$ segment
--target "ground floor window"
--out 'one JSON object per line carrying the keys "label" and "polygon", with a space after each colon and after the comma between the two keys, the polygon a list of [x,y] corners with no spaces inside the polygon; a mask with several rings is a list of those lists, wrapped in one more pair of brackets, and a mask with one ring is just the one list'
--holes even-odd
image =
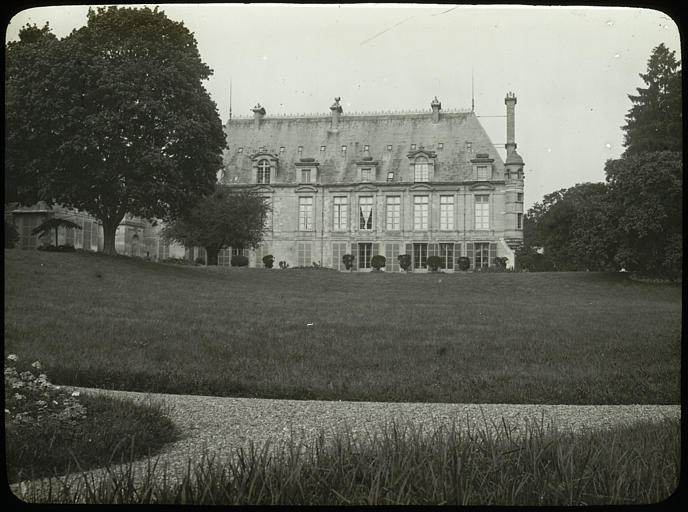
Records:
{"label": "ground floor window", "polygon": [[386,243],[385,246],[386,270],[389,271],[395,272],[400,270],[399,264],[398,257],[400,253],[400,244],[396,243]]}
{"label": "ground floor window", "polygon": [[474,248],[475,268],[487,268],[489,265],[489,243],[475,243]]}
{"label": "ground floor window", "polygon": [[439,256],[441,260],[440,268],[450,270],[454,268],[453,262],[454,260],[454,243],[439,243]]}
{"label": "ground floor window", "polygon": [[229,249],[227,248],[222,248],[218,253],[218,258],[217,265],[220,266],[230,266],[231,264],[231,254]]}
{"label": "ground floor window", "polygon": [[297,243],[297,266],[312,266],[312,244],[300,242],[301,243]]}
{"label": "ground floor window", "polygon": [[343,258],[344,254],[347,254],[347,242],[336,242],[332,244],[332,267],[337,270],[345,270],[345,267],[343,263]]}
{"label": "ground floor window", "polygon": [[427,268],[428,247],[428,243],[413,243],[413,268],[418,269],[423,269]]}
{"label": "ground floor window", "polygon": [[367,269],[371,268],[372,248],[372,243],[358,243],[358,260],[360,269]]}

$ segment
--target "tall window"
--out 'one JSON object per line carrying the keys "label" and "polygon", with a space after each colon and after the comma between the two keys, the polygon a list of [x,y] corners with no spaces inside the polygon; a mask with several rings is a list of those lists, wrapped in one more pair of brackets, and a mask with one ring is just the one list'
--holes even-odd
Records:
{"label": "tall window", "polygon": [[338,231],[341,230],[348,230],[348,198],[344,196],[333,197],[334,206],[333,213],[334,217],[333,222],[333,229]]}
{"label": "tall window", "polygon": [[311,183],[311,169],[302,169],[301,172],[301,182],[304,183]]}
{"label": "tall window", "polygon": [[261,196],[264,202],[268,207],[267,211],[263,216],[263,222],[264,228],[268,230],[272,229],[272,201],[270,196]]}
{"label": "tall window", "polygon": [[489,179],[489,175],[488,168],[487,166],[478,166],[477,169],[477,176],[478,180],[487,180]]}
{"label": "tall window", "polygon": [[439,243],[439,256],[443,262],[440,264],[440,268],[445,269],[453,269],[453,265],[454,243]]}
{"label": "tall window", "polygon": [[299,231],[309,231],[313,229],[313,197],[299,197]]}
{"label": "tall window", "polygon": [[489,230],[489,195],[475,195],[475,230]]}
{"label": "tall window", "polygon": [[425,182],[429,181],[428,166],[427,159],[421,157],[416,160],[414,167],[414,182]]}
{"label": "tall window", "polygon": [[257,178],[257,183],[262,184],[270,184],[270,165],[268,160],[262,160],[258,163]]}
{"label": "tall window", "polygon": [[422,269],[427,268],[428,247],[428,243],[413,243],[413,250],[414,251],[413,258],[413,267],[417,269]]}
{"label": "tall window", "polygon": [[454,196],[440,196],[440,230],[454,230]]}
{"label": "tall window", "polygon": [[306,266],[310,267],[312,264],[312,244],[308,243],[299,242],[297,245],[297,262],[298,266]]}
{"label": "tall window", "polygon": [[386,199],[386,230],[393,231],[400,230],[400,212],[401,198],[398,196],[388,196]]}
{"label": "tall window", "polygon": [[358,256],[359,268],[371,268],[372,248],[372,243],[358,243],[358,250],[359,254]]}
{"label": "tall window", "polygon": [[231,253],[229,248],[222,248],[218,253],[218,263],[217,261],[218,266],[230,266],[231,264]]}
{"label": "tall window", "polygon": [[522,229],[523,227],[523,215],[522,213],[518,213],[517,216],[517,229]]}
{"label": "tall window", "polygon": [[362,230],[373,230],[373,197],[371,196],[359,197],[359,228]]}
{"label": "tall window", "polygon": [[400,244],[396,243],[385,243],[386,270],[394,272],[399,271],[399,264],[398,257],[400,253]]}
{"label": "tall window", "polygon": [[428,228],[429,196],[414,196],[414,230],[427,230]]}
{"label": "tall window", "polygon": [[474,250],[475,268],[485,268],[489,266],[489,243],[474,243]]}

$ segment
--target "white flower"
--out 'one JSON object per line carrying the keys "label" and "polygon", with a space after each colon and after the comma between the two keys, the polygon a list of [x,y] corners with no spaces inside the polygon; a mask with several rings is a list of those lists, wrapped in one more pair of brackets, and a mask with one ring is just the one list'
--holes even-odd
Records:
{"label": "white flower", "polygon": [[80,396],[80,392],[78,391],[73,391],[71,394],[72,397],[76,397]]}
{"label": "white flower", "polygon": [[16,362],[18,359],[18,357],[14,354],[10,354],[7,358],[8,360]]}
{"label": "white flower", "polygon": [[42,400],[39,400],[35,403],[39,406],[41,406],[41,407],[46,405],[46,402]]}
{"label": "white flower", "polygon": [[42,368],[41,363],[38,361],[36,361],[32,363],[31,366],[36,369],[39,370]]}
{"label": "white flower", "polygon": [[10,410],[6,408],[4,409],[5,413],[5,414],[9,414],[10,412]]}
{"label": "white flower", "polygon": [[51,402],[55,405],[58,405],[58,402],[54,400]]}
{"label": "white flower", "polygon": [[15,393],[14,398],[17,400],[21,400],[25,398],[24,395],[18,394],[20,393]]}

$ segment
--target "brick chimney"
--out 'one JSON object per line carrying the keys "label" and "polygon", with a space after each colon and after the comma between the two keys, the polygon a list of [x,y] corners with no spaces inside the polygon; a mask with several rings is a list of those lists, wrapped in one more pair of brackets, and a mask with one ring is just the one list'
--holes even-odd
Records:
{"label": "brick chimney", "polygon": [[252,110],[254,114],[254,128],[258,129],[260,127],[261,121],[265,115],[266,113],[265,109],[259,104],[261,103],[257,103],[256,105]]}
{"label": "brick chimney", "polygon": [[505,101],[507,113],[507,137],[506,144],[507,154],[511,153],[512,151],[516,149],[515,136],[515,106],[517,102],[516,95],[512,92],[508,92],[505,97]]}
{"label": "brick chimney", "polygon": [[433,114],[433,123],[438,123],[439,121],[441,106],[441,101],[440,103],[435,95],[435,99],[431,102],[431,106]]}
{"label": "brick chimney", "polygon": [[331,131],[337,131],[338,127],[339,119],[343,111],[343,110],[340,104],[340,97],[335,97],[335,103],[330,107],[331,113]]}

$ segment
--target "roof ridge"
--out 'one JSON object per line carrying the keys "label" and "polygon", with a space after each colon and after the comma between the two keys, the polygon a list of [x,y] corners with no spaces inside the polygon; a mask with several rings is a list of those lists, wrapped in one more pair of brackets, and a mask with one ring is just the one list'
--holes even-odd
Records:
{"label": "roof ridge", "polygon": [[[354,111],[347,113],[346,111],[341,115],[340,120],[347,117],[367,117],[372,116],[409,115],[426,115],[430,116],[434,113],[425,109],[410,109],[408,110],[372,111]],[[332,114],[322,113],[280,113],[271,115],[267,114],[262,119],[262,121],[273,119],[298,118],[329,118]],[[442,109],[441,114],[465,114],[474,112],[469,108],[454,108],[452,109]],[[242,119],[240,120],[254,119],[253,115],[238,115],[233,117],[233,120]]]}

